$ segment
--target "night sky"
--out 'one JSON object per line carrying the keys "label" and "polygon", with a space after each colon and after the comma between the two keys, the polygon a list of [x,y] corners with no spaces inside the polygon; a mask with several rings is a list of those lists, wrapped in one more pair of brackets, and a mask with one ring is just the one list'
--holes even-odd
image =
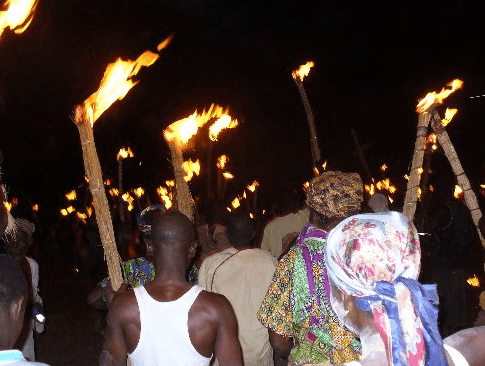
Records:
{"label": "night sky", "polygon": [[[445,106],[460,109],[447,129],[474,188],[485,182],[485,165],[483,141],[485,127],[485,98],[469,98],[485,93],[485,39],[482,8],[465,1],[445,2],[374,2],[324,1],[318,2],[282,1],[276,2],[122,0],[40,0],[32,25],[21,35],[3,34],[0,41],[0,149],[4,155],[3,174],[11,194],[28,198],[44,207],[60,207],[65,193],[83,184],[84,175],[81,148],[77,129],[70,119],[74,107],[97,89],[107,65],[118,57],[134,59],[145,50],[154,50],[160,41],[173,33],[174,39],[155,64],[139,73],[139,82],[122,101],[116,103],[99,119],[94,128],[98,152],[105,177],[115,177],[117,173],[116,153],[122,146],[130,146],[137,157],[126,162],[124,179],[127,188],[143,186],[154,196],[157,185],[172,177],[168,148],[160,133],[169,124],[215,103],[229,108],[230,114],[242,123],[236,129],[223,131],[213,147],[215,157],[225,152],[231,159],[228,169],[237,177],[228,188],[228,196],[235,195],[254,179],[260,182],[261,204],[269,204],[290,189],[298,188],[312,176],[308,125],[299,94],[290,72],[310,59],[316,64],[304,83],[314,113],[322,155],[331,170],[356,171],[367,181],[350,129],[355,129],[372,174],[380,178],[380,166],[385,162],[389,167],[388,173],[396,184],[405,185],[403,175],[408,173],[413,151],[418,117],[415,110],[418,100],[431,91],[438,91],[455,78],[463,79],[464,87],[445,100]],[[207,147],[196,139],[185,157],[200,158],[203,166]],[[196,195],[203,191],[206,183],[202,177],[193,179],[192,190]]]}

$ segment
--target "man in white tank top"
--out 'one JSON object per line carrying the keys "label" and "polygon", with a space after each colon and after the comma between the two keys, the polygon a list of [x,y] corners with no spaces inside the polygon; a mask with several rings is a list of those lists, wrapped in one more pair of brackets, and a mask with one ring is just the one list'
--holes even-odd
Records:
{"label": "man in white tank top", "polygon": [[212,355],[217,352],[220,365],[243,366],[241,348],[238,338],[237,321],[232,307],[227,299],[221,295],[207,292],[198,286],[192,286],[186,279],[186,272],[196,250],[196,244],[192,222],[177,210],[155,214],[148,251],[153,252],[155,271],[155,280],[132,291],[123,292],[114,297],[109,309],[107,332],[102,354],[100,358],[100,365],[116,365],[125,366],[128,358],[132,366],[155,366],[159,365],[182,366],[204,366],[209,365]]}

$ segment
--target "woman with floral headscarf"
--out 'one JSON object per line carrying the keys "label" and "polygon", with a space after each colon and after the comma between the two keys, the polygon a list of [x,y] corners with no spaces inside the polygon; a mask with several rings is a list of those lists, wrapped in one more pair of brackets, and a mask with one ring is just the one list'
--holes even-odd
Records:
{"label": "woman with floral headscarf", "polygon": [[461,353],[449,345],[444,346],[437,327],[438,299],[435,285],[422,285],[417,280],[419,274],[421,253],[418,235],[414,226],[402,213],[392,212],[355,215],[344,220],[329,233],[325,250],[326,263],[331,286],[331,304],[339,319],[347,328],[359,336],[362,344],[362,359],[345,365],[433,366],[470,365]]}

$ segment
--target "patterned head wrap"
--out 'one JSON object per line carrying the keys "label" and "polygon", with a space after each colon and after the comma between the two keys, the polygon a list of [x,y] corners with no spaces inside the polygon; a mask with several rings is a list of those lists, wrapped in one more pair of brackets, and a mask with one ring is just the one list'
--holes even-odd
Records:
{"label": "patterned head wrap", "polygon": [[319,213],[327,217],[334,217],[341,218],[346,217],[359,211],[363,197],[363,186],[360,176],[356,173],[344,173],[337,171],[327,171],[311,180],[307,193],[307,198],[306,203],[313,209]]}
{"label": "patterned head wrap", "polygon": [[400,366],[447,365],[442,340],[437,327],[438,298],[435,285],[422,285],[416,280],[419,274],[421,257],[419,239],[414,224],[400,213],[391,212],[354,215],[344,220],[329,233],[325,250],[329,278],[344,293],[355,297],[357,307],[364,311],[372,311],[376,327],[384,341],[389,366]]}
{"label": "patterned head wrap", "polygon": [[147,224],[147,218],[148,214],[155,210],[157,210],[165,213],[166,209],[165,205],[161,204],[156,204],[150,206],[146,208],[138,215],[137,220],[138,225],[139,229],[143,234],[147,235],[151,235],[151,224]]}

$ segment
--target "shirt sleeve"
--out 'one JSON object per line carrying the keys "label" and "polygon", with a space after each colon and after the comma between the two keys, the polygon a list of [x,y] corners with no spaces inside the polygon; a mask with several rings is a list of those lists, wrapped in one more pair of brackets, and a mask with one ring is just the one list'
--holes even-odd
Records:
{"label": "shirt sleeve", "polygon": [[271,283],[257,315],[260,322],[266,327],[272,330],[278,334],[287,337],[293,337],[293,319],[290,301],[291,283],[290,271],[292,270],[291,251],[281,259],[275,272]]}

